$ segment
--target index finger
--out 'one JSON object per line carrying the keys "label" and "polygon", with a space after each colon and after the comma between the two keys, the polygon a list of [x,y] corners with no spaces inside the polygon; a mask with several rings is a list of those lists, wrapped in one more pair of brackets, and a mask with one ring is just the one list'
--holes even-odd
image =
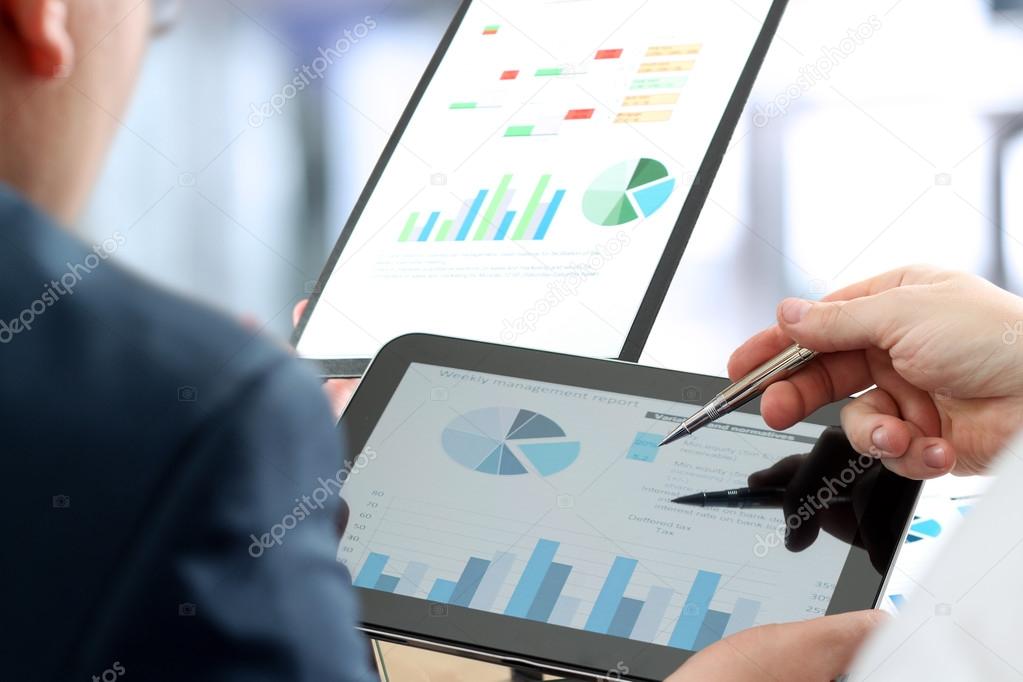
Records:
{"label": "index finger", "polygon": [[[898,287],[934,282],[943,274],[939,269],[923,266],[909,266],[889,271],[882,274],[844,287],[826,296],[821,300],[826,302],[841,301],[873,296]],[[776,324],[755,335],[741,345],[732,355],[728,364],[728,377],[735,382],[794,343]]]}
{"label": "index finger", "polygon": [[873,277],[848,285],[829,294],[820,300],[827,302],[834,301],[842,301],[876,295],[898,287],[934,283],[944,274],[941,270],[929,266],[915,265],[895,269]]}

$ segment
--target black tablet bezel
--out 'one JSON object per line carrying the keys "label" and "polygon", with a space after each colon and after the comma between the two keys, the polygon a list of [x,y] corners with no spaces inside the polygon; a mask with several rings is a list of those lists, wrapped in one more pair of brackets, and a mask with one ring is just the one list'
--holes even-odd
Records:
{"label": "black tablet bezel", "polygon": [[[363,629],[372,636],[481,659],[604,680],[621,661],[633,672],[623,675],[619,669],[620,679],[643,681],[663,679],[687,659],[691,652],[454,606],[432,607],[427,600],[358,588],[363,605]],[[349,466],[354,466],[411,363],[419,363],[678,402],[683,386],[711,397],[727,384],[727,380],[624,363],[426,335],[408,335],[387,344],[372,364],[338,425],[345,441]],[[884,576],[878,574],[865,550],[852,546],[827,613],[831,614],[876,606],[899,548],[897,544],[891,547]],[[904,538],[921,485],[886,472],[882,476],[889,494],[906,501],[892,516],[905,518],[899,540]],[[822,408],[805,421],[826,426],[839,424],[840,403]],[[741,410],[758,415],[760,405],[755,401]]]}
{"label": "black tablet bezel", "polygon": [[[618,360],[638,362],[712,186],[785,10],[789,0],[774,0],[761,30],[709,146],[681,212],[624,342]],[[297,347],[324,289],[402,137],[451,44],[473,0],[463,0],[370,176],[309,297],[309,301],[292,335],[291,344]],[[359,377],[369,364],[369,359],[353,358],[313,359],[319,375],[326,377]]]}

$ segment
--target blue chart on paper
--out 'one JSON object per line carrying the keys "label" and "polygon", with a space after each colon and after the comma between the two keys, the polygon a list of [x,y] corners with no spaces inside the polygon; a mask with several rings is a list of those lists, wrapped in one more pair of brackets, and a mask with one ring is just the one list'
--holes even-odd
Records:
{"label": "blue chart on paper", "polygon": [[581,449],[580,442],[569,439],[563,429],[549,417],[524,409],[495,407],[471,411],[453,420],[442,432],[442,444],[445,452],[460,465],[484,474],[514,476],[532,473],[542,476],[554,475],[568,468],[579,456]]}

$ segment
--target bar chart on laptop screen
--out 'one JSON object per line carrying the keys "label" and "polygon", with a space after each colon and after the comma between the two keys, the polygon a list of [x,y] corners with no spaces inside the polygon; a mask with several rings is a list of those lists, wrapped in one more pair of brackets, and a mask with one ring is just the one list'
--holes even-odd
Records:
{"label": "bar chart on laptop screen", "polygon": [[757,416],[735,413],[672,448],[657,448],[660,440],[696,406],[415,364],[402,381],[366,446],[375,457],[352,476],[345,492],[352,518],[338,554],[359,588],[593,633],[696,651],[728,635],[758,624],[798,620],[824,614],[849,550],[846,545],[823,533],[814,545],[798,555],[784,550],[781,513],[774,510],[701,509],[671,504],[670,499],[686,493],[743,486],[749,474],[812,447],[822,427],[802,424],[781,435],[770,431]]}

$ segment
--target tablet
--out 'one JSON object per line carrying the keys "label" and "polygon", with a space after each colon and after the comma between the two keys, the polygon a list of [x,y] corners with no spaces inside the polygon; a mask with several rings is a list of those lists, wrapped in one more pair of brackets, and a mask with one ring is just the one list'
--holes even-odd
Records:
{"label": "tablet", "polygon": [[[293,340],[301,357],[324,361],[330,375],[358,375],[385,342],[406,333],[427,332],[599,357],[638,360],[782,14],[785,0],[646,0],[467,0],[461,7],[358,202],[319,279]],[[388,73],[379,73],[379,87],[388,88]]]}
{"label": "tablet", "polygon": [[[920,485],[889,474],[875,459],[858,457],[846,444],[818,454],[818,438],[828,425],[838,423],[838,407],[829,407],[784,433],[768,430],[752,404],[670,447],[656,447],[669,431],[727,383],[723,380],[633,365],[417,334],[388,344],[371,366],[339,425],[350,452],[343,495],[350,507],[350,522],[339,546],[339,559],[347,565],[363,603],[362,626],[370,636],[585,679],[662,680],[697,650],[744,628],[875,606],[909,523]],[[693,492],[741,487],[752,472],[775,481],[794,462],[802,463],[786,479],[807,489],[793,509],[705,509],[671,504],[673,498]],[[785,547],[785,512],[800,544],[798,553]]]}

